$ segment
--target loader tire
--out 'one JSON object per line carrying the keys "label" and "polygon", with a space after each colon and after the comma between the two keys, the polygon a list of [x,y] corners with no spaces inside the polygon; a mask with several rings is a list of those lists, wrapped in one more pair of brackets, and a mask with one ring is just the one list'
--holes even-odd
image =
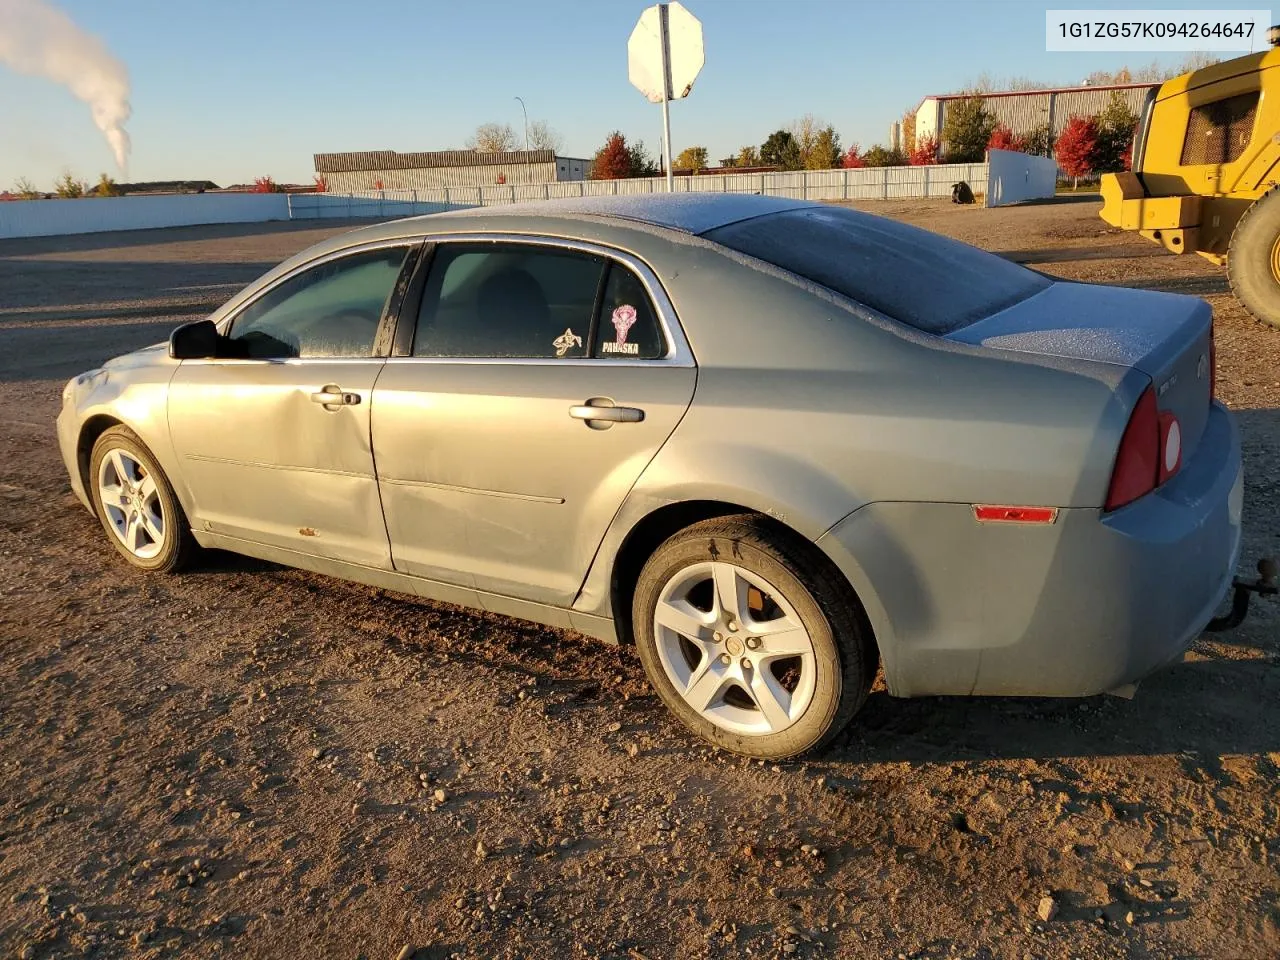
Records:
{"label": "loader tire", "polygon": [[1257,320],[1280,329],[1280,188],[1274,188],[1252,204],[1235,226],[1228,249],[1227,268],[1229,281],[1234,295]]}

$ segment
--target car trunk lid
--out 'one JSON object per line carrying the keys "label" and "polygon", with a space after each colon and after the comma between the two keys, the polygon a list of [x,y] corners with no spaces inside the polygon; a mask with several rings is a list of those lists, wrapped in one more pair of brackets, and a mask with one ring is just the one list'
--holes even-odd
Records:
{"label": "car trunk lid", "polygon": [[1198,298],[1122,288],[1058,282],[1026,300],[950,334],[946,339],[994,349],[1110,364],[1137,369],[1151,378],[1160,412],[1176,415],[1181,432],[1183,461],[1192,455],[1207,423],[1211,399],[1211,358],[1212,312],[1208,304]]}

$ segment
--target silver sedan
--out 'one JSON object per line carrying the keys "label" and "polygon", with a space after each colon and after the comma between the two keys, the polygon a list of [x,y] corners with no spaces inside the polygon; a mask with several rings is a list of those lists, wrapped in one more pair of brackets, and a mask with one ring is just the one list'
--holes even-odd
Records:
{"label": "silver sedan", "polygon": [[148,571],[177,571],[208,546],[635,645],[656,692],[686,725],[715,744],[753,756],[782,758],[823,746],[863,704],[880,664],[891,695],[988,694],[1082,696],[1132,683],[1182,654],[1229,590],[1240,544],[1241,456],[1233,418],[1213,397],[1212,313],[1196,298],[1057,282],[960,243],[854,210],[757,196],[681,195],[532,204],[396,221],[336,236],[275,268],[205,320],[177,329],[168,342],[118,358],[67,383],[57,432],[72,486],[124,559]]}

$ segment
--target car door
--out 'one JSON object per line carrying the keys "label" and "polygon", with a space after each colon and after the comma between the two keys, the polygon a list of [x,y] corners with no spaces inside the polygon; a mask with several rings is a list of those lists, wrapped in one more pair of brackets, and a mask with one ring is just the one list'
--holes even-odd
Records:
{"label": "car door", "polygon": [[436,244],[404,311],[417,296],[417,321],[411,344],[401,338],[375,389],[373,443],[395,569],[514,598],[569,606],[614,515],[641,472],[674,429],[692,399],[696,370],[665,294],[651,271],[633,257],[583,244],[525,238],[456,239]]}
{"label": "car door", "polygon": [[306,265],[262,292],[223,325],[225,358],[183,361],[170,384],[168,410],[171,432],[193,503],[192,525],[218,534],[376,567],[391,568],[390,552],[380,506],[370,441],[370,408],[374,384],[384,363],[387,317],[417,246],[402,242],[340,253]]}

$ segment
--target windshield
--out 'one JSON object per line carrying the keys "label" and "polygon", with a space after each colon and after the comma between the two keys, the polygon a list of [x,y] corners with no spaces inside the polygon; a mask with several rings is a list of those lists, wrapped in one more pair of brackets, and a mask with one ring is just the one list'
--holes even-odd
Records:
{"label": "windshield", "polygon": [[891,318],[928,333],[942,335],[989,316],[1048,287],[1049,280],[1018,265],[968,245],[899,222],[849,209],[823,206],[798,209],[734,223],[705,233],[706,239],[774,265],[859,302]]}

